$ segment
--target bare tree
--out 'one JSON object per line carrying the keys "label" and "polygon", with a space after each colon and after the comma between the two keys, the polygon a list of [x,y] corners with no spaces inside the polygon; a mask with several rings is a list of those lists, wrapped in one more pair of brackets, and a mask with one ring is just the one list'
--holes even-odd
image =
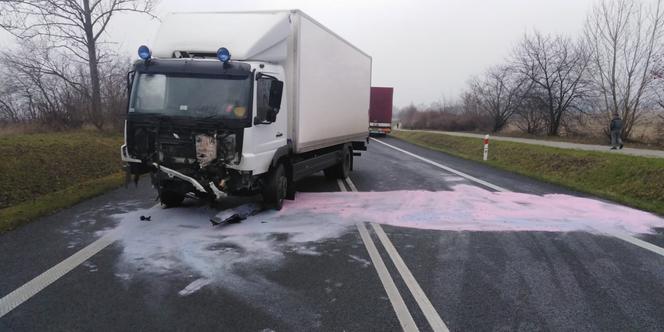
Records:
{"label": "bare tree", "polygon": [[568,112],[575,109],[575,103],[581,98],[585,97],[587,84],[583,77],[588,65],[588,56],[581,44],[576,44],[569,37],[544,35],[536,31],[532,35],[526,34],[523,40],[517,47],[514,53],[514,65],[520,73],[529,79],[533,84],[534,97],[539,99],[546,108],[548,114],[547,125],[547,135],[558,135],[561,122]]}
{"label": "bare tree", "polygon": [[0,121],[4,122],[15,123],[21,122],[22,116],[19,102],[17,96],[16,91],[5,82],[1,82],[0,85]]}
{"label": "bare tree", "polygon": [[0,26],[21,40],[40,40],[48,43],[47,47],[61,50],[87,65],[90,87],[90,121],[98,128],[103,127],[101,81],[99,70],[99,65],[104,56],[102,50],[103,36],[111,20],[117,13],[126,12],[150,13],[154,5],[154,0],[0,0]]}
{"label": "bare tree", "polygon": [[482,79],[475,79],[470,82],[472,94],[480,108],[491,117],[493,122],[492,131],[497,132],[504,128],[507,123],[517,110],[522,100],[528,89],[528,80],[523,76],[513,74],[514,70],[507,66],[497,66],[488,70]]}
{"label": "bare tree", "polygon": [[522,131],[527,134],[536,135],[540,134],[546,130],[548,121],[547,117],[548,115],[547,106],[541,101],[546,99],[546,97],[535,95],[542,92],[540,91],[542,90],[532,89],[532,86],[528,94],[524,96],[515,113],[515,125]]}
{"label": "bare tree", "polygon": [[7,111],[11,106],[12,117],[6,118],[12,122],[28,121],[33,122],[40,122],[54,129],[60,129],[76,127],[81,125],[83,120],[81,107],[88,99],[83,92],[80,75],[75,76],[82,64],[73,64],[62,58],[52,55],[47,48],[36,45],[29,41],[22,41],[19,46],[9,51],[0,51],[0,75],[4,78],[0,83],[0,104],[4,105],[3,109]]}
{"label": "bare tree", "polygon": [[617,112],[624,119],[623,137],[629,137],[643,110],[643,100],[654,79],[652,70],[657,54],[661,54],[661,41],[663,18],[662,0],[657,0],[649,5],[644,5],[641,1],[629,0],[612,0],[599,2],[593,9],[588,18],[585,29],[585,37],[591,50],[592,66],[592,75],[595,86],[608,118]]}
{"label": "bare tree", "polygon": [[106,119],[105,123],[109,124],[113,129],[120,129],[124,124],[124,118],[127,111],[127,103],[128,93],[126,84],[127,76],[127,68],[130,68],[131,62],[129,58],[123,58],[117,57],[111,61],[104,63],[101,67],[102,78],[101,80],[102,102],[104,106]]}

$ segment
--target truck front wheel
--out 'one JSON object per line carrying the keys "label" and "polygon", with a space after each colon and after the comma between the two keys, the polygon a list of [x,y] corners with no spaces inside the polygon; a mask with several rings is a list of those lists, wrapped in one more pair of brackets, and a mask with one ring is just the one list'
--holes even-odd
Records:
{"label": "truck front wheel", "polygon": [[268,177],[262,193],[264,203],[269,207],[271,207],[277,210],[281,210],[283,206],[283,202],[287,195],[288,185],[288,181],[283,164],[279,164]]}

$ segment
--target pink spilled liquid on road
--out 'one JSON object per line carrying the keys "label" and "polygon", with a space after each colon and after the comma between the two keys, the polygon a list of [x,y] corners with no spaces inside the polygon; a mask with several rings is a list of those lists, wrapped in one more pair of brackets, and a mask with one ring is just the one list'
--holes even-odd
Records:
{"label": "pink spilled liquid on road", "polygon": [[540,196],[536,195],[510,192],[492,192],[472,186],[460,185],[454,187],[454,191],[431,192],[427,191],[361,192],[327,193],[306,193],[298,195],[296,201],[287,203],[278,216],[296,216],[313,211],[321,214],[337,216],[341,221],[351,222],[364,221],[404,227],[438,230],[461,231],[550,231],[557,232],[584,231],[600,233],[611,233],[617,231],[633,233],[651,233],[653,227],[664,227],[664,219],[649,213],[626,207],[597,200],[566,195],[554,194]]}
{"label": "pink spilled liquid on road", "polygon": [[[124,282],[142,276],[154,281],[153,275],[178,275],[190,281],[177,291],[180,296],[188,296],[205,287],[221,287],[239,296],[263,299],[266,293],[274,294],[281,301],[291,297],[295,306],[297,296],[259,274],[246,272],[276,268],[290,255],[316,256],[326,253],[320,247],[326,242],[356,231],[356,222],[371,222],[395,226],[432,230],[457,231],[542,231],[559,232],[582,231],[601,234],[624,233],[651,233],[653,227],[664,227],[664,219],[638,210],[596,200],[563,195],[547,195],[541,196],[517,193],[493,192],[461,184],[452,191],[433,192],[425,191],[302,193],[293,201],[287,201],[282,211],[264,211],[248,218],[240,223],[212,227],[208,221],[220,211],[206,207],[194,206],[170,209],[156,207],[115,215],[119,222],[113,232],[118,232],[123,249],[116,273]],[[368,268],[368,262],[349,255],[346,259],[358,268]],[[358,248],[362,246],[358,236],[345,239]],[[140,216],[151,216],[151,221],[140,221]]]}

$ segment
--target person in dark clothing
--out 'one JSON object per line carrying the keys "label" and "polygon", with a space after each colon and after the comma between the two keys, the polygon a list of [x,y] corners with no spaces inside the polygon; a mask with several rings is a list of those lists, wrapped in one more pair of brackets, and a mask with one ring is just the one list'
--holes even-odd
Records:
{"label": "person in dark clothing", "polygon": [[623,121],[617,113],[614,113],[613,118],[610,123],[610,130],[612,150],[619,149],[623,149],[623,142],[621,138],[621,135],[623,127]]}

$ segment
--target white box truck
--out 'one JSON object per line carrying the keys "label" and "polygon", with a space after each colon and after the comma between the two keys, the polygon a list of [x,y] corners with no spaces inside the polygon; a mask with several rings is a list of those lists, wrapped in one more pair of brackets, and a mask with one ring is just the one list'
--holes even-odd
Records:
{"label": "white box truck", "polygon": [[125,130],[125,144],[120,148],[128,173],[137,176],[150,172],[161,201],[166,207],[179,205],[188,193],[213,200],[230,195],[262,195],[265,203],[280,210],[285,198],[294,199],[295,181],[322,170],[328,178],[345,178],[352,169],[353,157],[366,150],[371,77],[371,57],[298,10],[282,11],[197,13],[174,13],[163,20],[153,45],[139,47],[139,58],[127,78],[130,95]]}

